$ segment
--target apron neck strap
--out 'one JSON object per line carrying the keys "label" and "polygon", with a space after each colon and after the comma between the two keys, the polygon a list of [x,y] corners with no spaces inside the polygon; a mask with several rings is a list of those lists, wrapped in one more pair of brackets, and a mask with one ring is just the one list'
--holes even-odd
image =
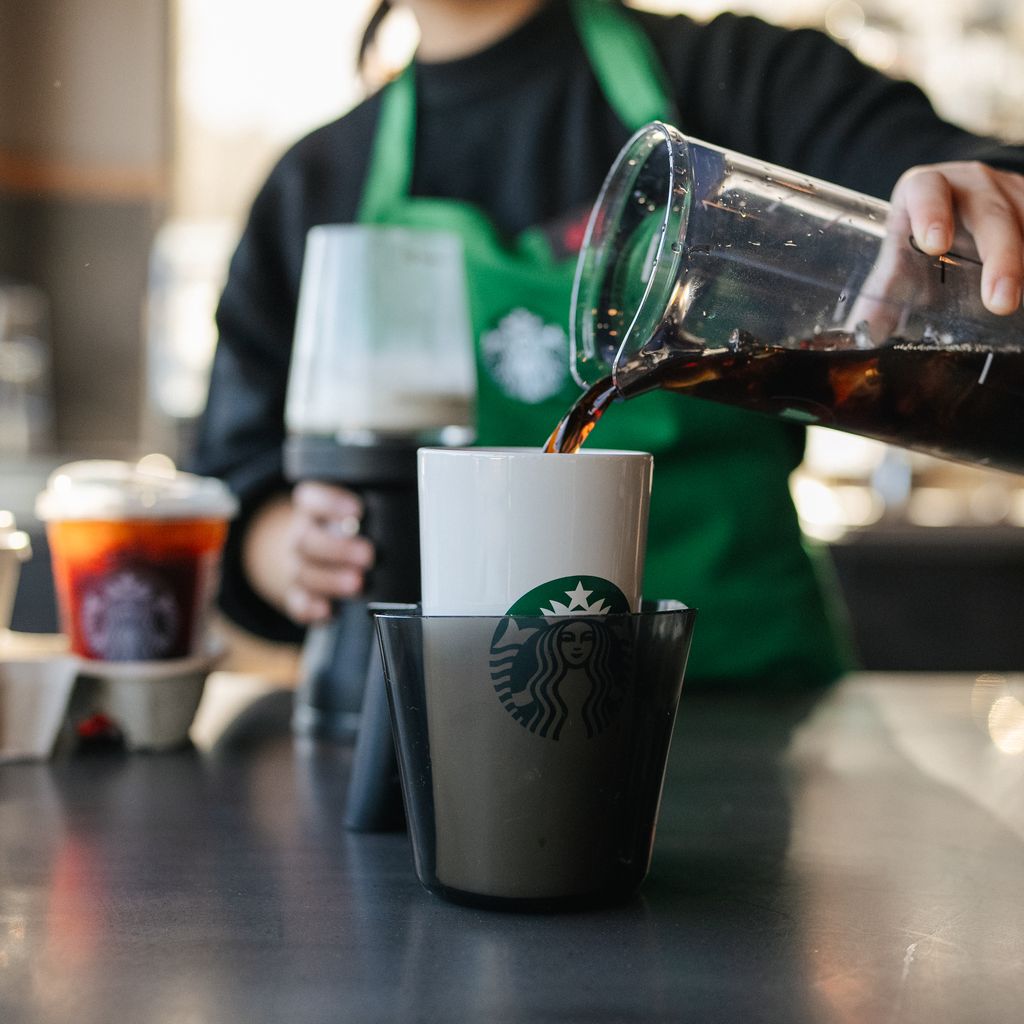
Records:
{"label": "apron neck strap", "polygon": [[[574,24],[597,80],[611,107],[631,133],[653,120],[672,120],[673,105],[664,81],[660,62],[648,37],[617,0],[570,0]],[[358,215],[361,224],[383,220],[393,201],[409,196],[414,159],[416,102],[414,65],[410,64],[383,92],[380,113]]]}
{"label": "apron neck strap", "polygon": [[617,0],[572,0],[571,7],[577,31],[599,84],[609,104],[631,133],[653,120],[673,120],[674,107],[660,61],[648,36]]}
{"label": "apron neck strap", "polygon": [[372,145],[368,170],[362,193],[358,214],[358,222],[365,223],[380,221],[394,201],[408,196],[410,191],[415,145],[415,94],[414,65],[410,63],[383,91],[378,125]]}

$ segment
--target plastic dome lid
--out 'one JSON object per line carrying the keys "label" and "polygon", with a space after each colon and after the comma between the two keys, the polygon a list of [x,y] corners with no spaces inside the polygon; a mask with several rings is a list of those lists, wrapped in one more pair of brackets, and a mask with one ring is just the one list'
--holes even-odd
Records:
{"label": "plastic dome lid", "polygon": [[137,463],[108,460],[86,460],[65,464],[54,471],[48,479],[46,489],[37,496],[35,512],[42,521],[61,520],[231,518],[238,512],[238,501],[221,480],[178,471],[171,460],[163,456],[147,456]]}

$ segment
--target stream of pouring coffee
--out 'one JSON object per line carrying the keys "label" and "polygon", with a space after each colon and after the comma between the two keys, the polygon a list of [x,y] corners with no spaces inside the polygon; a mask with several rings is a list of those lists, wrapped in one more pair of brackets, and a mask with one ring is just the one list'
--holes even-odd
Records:
{"label": "stream of pouring coffee", "polygon": [[618,391],[610,375],[599,381],[584,393],[573,405],[560,421],[546,443],[544,449],[545,453],[576,454],[606,410],[619,395]]}

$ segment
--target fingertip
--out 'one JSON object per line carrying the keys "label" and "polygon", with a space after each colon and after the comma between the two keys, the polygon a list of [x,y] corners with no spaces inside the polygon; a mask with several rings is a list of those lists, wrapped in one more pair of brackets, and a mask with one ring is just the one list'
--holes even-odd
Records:
{"label": "fingertip", "polygon": [[376,553],[373,544],[364,537],[359,537],[352,540],[348,554],[350,562],[358,568],[366,570],[372,567],[375,561]]}
{"label": "fingertip", "polygon": [[352,513],[343,515],[339,518],[330,520],[327,525],[327,529],[334,535],[347,538],[353,538],[357,536],[361,528],[361,521],[358,515]]}
{"label": "fingertip", "polygon": [[363,584],[363,578],[362,573],[348,569],[340,571],[337,575],[337,592],[339,597],[353,597],[357,595],[361,592]]}
{"label": "fingertip", "polygon": [[1022,295],[1021,282],[1013,277],[1004,276],[997,279],[989,290],[986,306],[991,312],[1001,315],[1008,315],[1014,313],[1022,306]]}
{"label": "fingertip", "polygon": [[924,232],[924,240],[918,239],[919,243],[924,250],[930,254],[937,255],[947,252],[952,245],[951,230],[947,224],[937,221],[932,221]]}
{"label": "fingertip", "polygon": [[335,495],[335,513],[339,518],[347,520],[356,520],[357,530],[364,513],[363,504],[359,498],[350,492],[342,491]]}
{"label": "fingertip", "polygon": [[292,589],[286,594],[285,601],[286,609],[290,617],[299,624],[306,625],[322,621],[328,618],[330,614],[330,605],[327,600],[312,594],[304,590]]}
{"label": "fingertip", "polygon": [[920,167],[912,169],[901,178],[893,194],[894,205],[902,208],[909,220],[914,243],[922,251],[930,255],[940,255],[952,248],[954,227],[953,219],[954,209],[953,197],[950,184],[946,177],[935,168]]}
{"label": "fingertip", "polygon": [[295,504],[316,517],[344,520],[350,518],[361,519],[363,512],[363,505],[359,497],[347,489],[315,481],[302,481],[293,489],[292,497]]}
{"label": "fingertip", "polygon": [[364,514],[364,507],[362,499],[358,494],[344,487],[330,487],[334,514],[340,517],[353,517],[360,520]]}

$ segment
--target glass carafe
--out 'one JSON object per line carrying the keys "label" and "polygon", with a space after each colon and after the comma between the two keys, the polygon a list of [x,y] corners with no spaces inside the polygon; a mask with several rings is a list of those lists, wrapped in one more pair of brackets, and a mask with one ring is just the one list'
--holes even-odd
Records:
{"label": "glass carafe", "polygon": [[1024,472],[1024,312],[997,317],[983,307],[980,290],[981,265],[970,239],[959,237],[951,252],[935,258],[916,249],[905,212],[885,202],[686,137],[670,126],[655,122],[633,136],[609,173],[591,217],[578,267],[573,299],[573,374],[595,396],[630,397],[659,387],[801,422],[836,428],[943,457]]}

